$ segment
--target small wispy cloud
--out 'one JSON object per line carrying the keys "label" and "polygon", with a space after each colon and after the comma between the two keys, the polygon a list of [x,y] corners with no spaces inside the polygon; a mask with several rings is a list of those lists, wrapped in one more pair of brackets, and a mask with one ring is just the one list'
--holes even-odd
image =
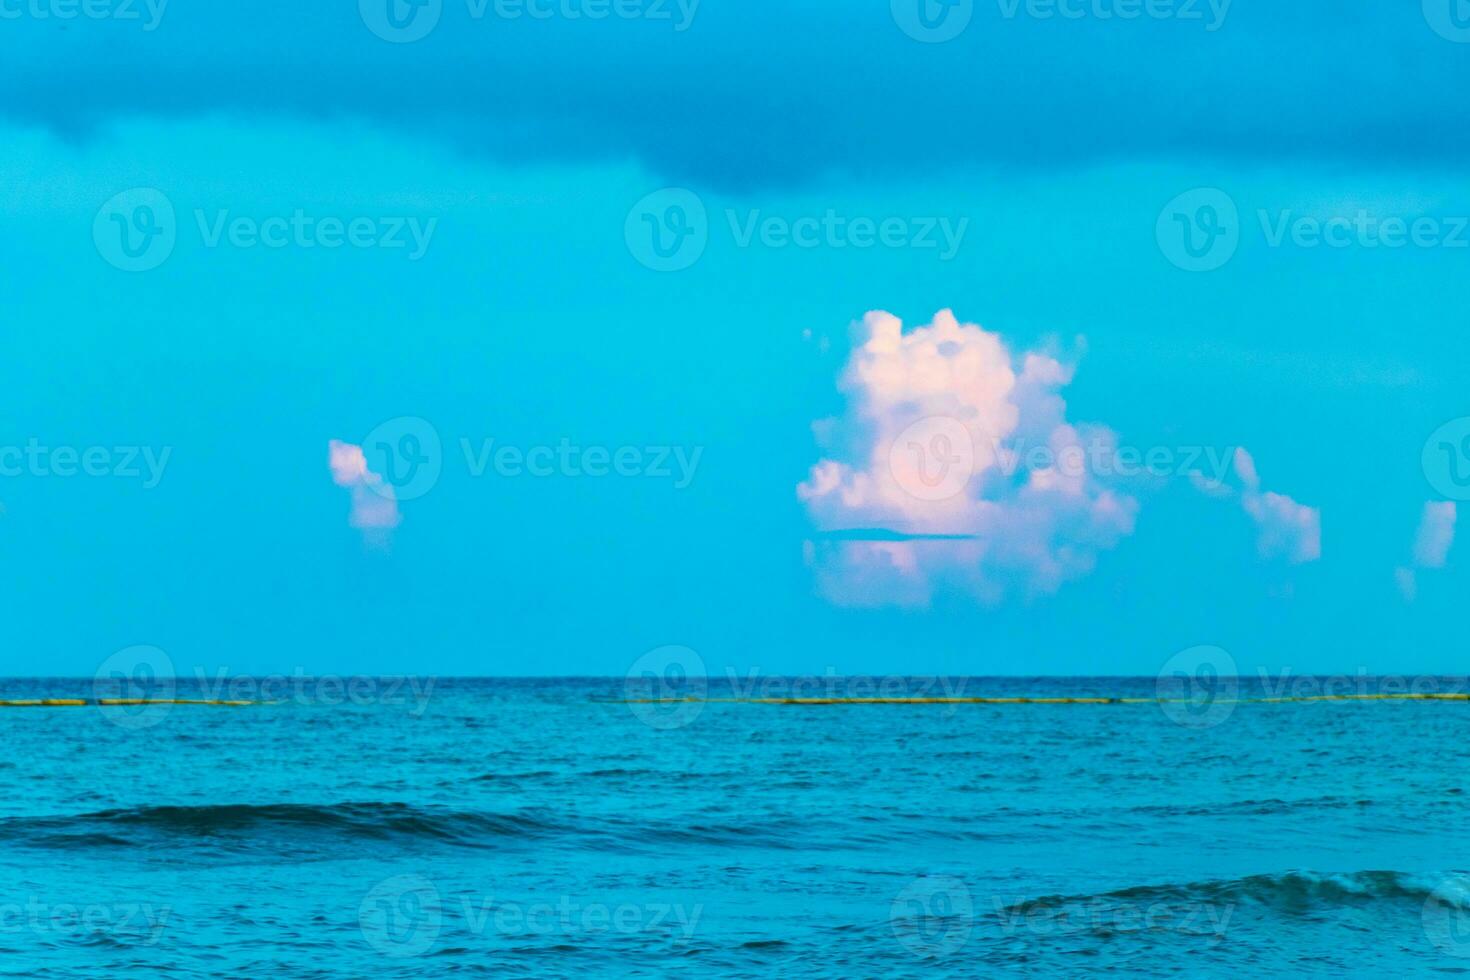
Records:
{"label": "small wispy cloud", "polygon": [[1458,505],[1452,501],[1431,501],[1424,505],[1415,539],[1411,564],[1395,569],[1396,581],[1406,601],[1412,602],[1417,596],[1418,571],[1428,569],[1439,569],[1445,566],[1454,539]]}
{"label": "small wispy cloud", "polygon": [[392,486],[385,482],[381,476],[370,470],[361,446],[333,439],[329,443],[328,464],[334,483],[349,490],[351,497],[349,525],[362,531],[365,543],[374,547],[386,547],[391,538],[391,531],[399,525],[401,518]]}
{"label": "small wispy cloud", "polygon": [[1258,527],[1258,551],[1261,557],[1269,559],[1281,558],[1291,563],[1303,563],[1318,560],[1321,554],[1321,535],[1320,510],[1300,503],[1283,494],[1263,490],[1253,457],[1243,448],[1236,448],[1235,470],[1243,485],[1240,496],[1243,507]]}

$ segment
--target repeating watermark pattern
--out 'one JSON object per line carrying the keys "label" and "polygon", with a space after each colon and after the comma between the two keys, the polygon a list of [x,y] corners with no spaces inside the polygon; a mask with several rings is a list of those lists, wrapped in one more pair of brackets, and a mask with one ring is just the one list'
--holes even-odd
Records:
{"label": "repeating watermark pattern", "polygon": [[[839,675],[833,667],[827,667],[823,674],[794,676],[774,675],[762,676],[760,668],[747,668],[743,674],[727,666],[725,676],[731,693],[736,698],[750,700],[773,699],[825,700],[836,701],[877,699],[884,700],[907,699],[955,699],[964,698],[969,679],[964,677],[891,675],[883,676]],[[951,704],[948,714],[955,709]]]}
{"label": "repeating watermark pattern", "polygon": [[28,933],[38,936],[58,934],[69,936],[109,936],[126,937],[130,944],[153,946],[161,940],[173,907],[168,904],[156,905],[146,902],[90,903],[50,903],[33,894],[23,902],[0,902],[0,935]]}
{"label": "repeating watermark pattern", "polygon": [[431,700],[436,678],[402,675],[391,676],[307,674],[299,667],[292,674],[248,675],[232,675],[228,669],[222,667],[211,674],[202,669],[194,670],[194,687],[204,699],[307,706],[410,707],[409,714],[414,717],[422,716]]}
{"label": "repeating watermark pattern", "polygon": [[443,12],[443,0],[359,0],[359,14],[366,27],[379,38],[394,43],[411,43],[422,39],[430,34],[438,24]]}
{"label": "repeating watermark pattern", "polygon": [[[176,685],[174,664],[166,652],[152,645],[134,645],[115,652],[100,664],[93,678],[93,694],[96,699],[166,701],[175,697]],[[139,731],[153,727],[162,722],[170,709],[169,704],[150,703],[144,704],[105,706],[99,708],[110,722],[128,730]]]}
{"label": "repeating watermark pattern", "polygon": [[687,726],[697,719],[704,709],[704,699],[708,693],[708,681],[705,663],[697,652],[687,647],[676,645],[666,645],[647,652],[637,659],[628,670],[624,683],[624,698],[634,717],[650,727],[660,730],[673,730]]}
{"label": "repeating watermark pattern", "polygon": [[1008,21],[1023,17],[1036,20],[1107,21],[1168,20],[1200,24],[1208,33],[1218,31],[1224,24],[1234,0],[996,0],[1002,17]]}
{"label": "repeating watermark pattern", "polygon": [[1236,905],[1183,900],[1123,901],[1108,896],[1027,898],[1020,896],[990,895],[987,903],[977,903],[969,885],[957,876],[937,875],[918,877],[899,892],[892,900],[889,919],[895,937],[907,950],[924,959],[936,959],[958,955],[977,934],[989,940],[1027,935],[1046,936],[1070,933],[1116,934],[1136,932],[1158,933],[1168,931],[1218,942],[1224,939]]}
{"label": "repeating watermark pattern", "polygon": [[889,468],[895,482],[904,490],[917,499],[933,502],[949,499],[965,490],[974,471],[975,461],[975,447],[968,427],[958,420],[948,416],[930,416],[918,420],[905,428],[891,443],[889,449]]}
{"label": "repeating watermark pattern", "polygon": [[[701,0],[463,0],[464,16],[473,23],[491,18],[512,21],[596,21],[615,20],[666,23],[677,33],[683,33],[692,26]],[[359,14],[366,27],[376,36],[391,43],[411,43],[424,39],[437,28],[445,12],[445,0],[359,0]]]}
{"label": "repeating watermark pattern", "polygon": [[[722,212],[724,225],[735,248],[800,249],[908,249],[935,252],[939,261],[950,261],[958,252],[969,224],[969,217],[849,214],[830,207],[814,214],[769,214],[759,208],[745,209],[726,208]],[[624,224],[625,241],[631,255],[646,267],[663,273],[689,268],[703,255],[714,226],[700,197],[685,188],[663,188],[640,199],[629,211]]]}
{"label": "repeating watermark pattern", "polygon": [[966,882],[956,876],[922,876],[894,895],[890,908],[890,923],[895,937],[907,949],[919,956],[927,958],[945,957],[958,952],[968,941],[974,925],[974,907],[971,892]]}
{"label": "repeating watermark pattern", "polygon": [[1189,901],[1122,902],[1103,896],[1074,899],[1030,899],[992,895],[1000,935],[1007,936],[1022,934],[1049,935],[1074,932],[1110,935],[1144,932],[1155,934],[1167,931],[1219,941],[1224,939],[1236,905]]}
{"label": "repeating watermark pattern", "polygon": [[[993,460],[995,471],[1009,480],[1023,469],[1029,472],[1051,471],[1068,478],[1092,476],[1104,479],[1120,479],[1189,477],[1204,491],[1222,488],[1231,473],[1237,447],[1189,444],[1138,446],[1117,443],[1113,438],[1094,434],[1081,436],[1077,442],[1060,445],[1030,443],[1024,438],[1009,439],[989,438],[988,459]],[[889,470],[898,486],[917,499],[933,502],[945,500],[964,492],[975,474],[977,457],[975,441],[967,425],[950,416],[925,416],[906,427],[889,445]]]}
{"label": "repeating watermark pattern", "polygon": [[661,272],[679,271],[691,267],[702,255],[709,241],[709,226],[707,213],[701,197],[686,188],[672,187],[658,190],[644,196],[631,207],[625,220],[624,233],[626,247],[635,259],[647,268]]}
{"label": "repeating watermark pattern", "polygon": [[[1257,208],[1255,217],[1262,243],[1269,248],[1396,250],[1405,248],[1458,250],[1470,248],[1470,215],[1380,215],[1364,207],[1337,214],[1305,214],[1289,208]],[[1171,263],[1186,271],[1199,272],[1218,270],[1234,256],[1244,230],[1234,198],[1217,188],[1196,188],[1175,197],[1161,210],[1156,223],[1156,237],[1161,251]]]}
{"label": "repeating watermark pattern", "polygon": [[1470,876],[1458,875],[1441,882],[1427,898],[1421,910],[1421,923],[1426,936],[1441,953],[1458,958],[1470,958]]}
{"label": "repeating watermark pattern", "polygon": [[[1198,23],[1210,34],[1222,28],[1234,0],[996,0],[996,8],[1002,20],[1074,21],[1125,22],[1144,20]],[[907,36],[924,43],[941,43],[958,37],[971,23],[974,13],[974,0],[890,0],[890,12],[895,23]]]}
{"label": "repeating watermark pattern", "polygon": [[1222,488],[1232,469],[1237,447],[1196,445],[1156,445],[1144,447],[1118,443],[1101,437],[1089,436],[1079,442],[1056,447],[1046,444],[1028,444],[1024,438],[1007,443],[993,440],[992,449],[998,471],[1009,479],[1022,467],[1030,471],[1053,470],[1066,477],[1094,476],[1105,479],[1166,478],[1183,476],[1195,478],[1201,488],[1211,490]]}
{"label": "repeating watermark pattern", "polygon": [[23,445],[0,446],[0,478],[68,478],[77,476],[141,480],[143,489],[150,490],[159,486],[172,455],[173,446],[47,446],[33,436]]}
{"label": "repeating watermark pattern", "polygon": [[890,10],[893,20],[904,33],[915,40],[925,43],[942,43],[953,39],[963,33],[970,23],[974,12],[974,0],[890,0]]}
{"label": "repeating watermark pattern", "polygon": [[359,906],[359,928],[368,945],[380,955],[397,958],[422,956],[432,951],[448,920],[477,936],[575,936],[607,933],[664,935],[677,944],[693,939],[704,910],[703,903],[609,903],[587,900],[567,894],[531,901],[501,900],[490,894],[461,894],[446,902],[436,883],[420,874],[405,874],[386,879],[370,889]]}
{"label": "repeating watermark pattern", "polygon": [[460,444],[470,476],[481,477],[488,469],[498,476],[511,478],[527,475],[533,477],[599,478],[608,477],[670,479],[674,489],[683,490],[691,484],[703,453],[703,446],[655,445],[607,447],[597,445],[583,446],[563,437],[555,445],[543,444],[524,447],[510,444],[497,445],[494,438],[481,440],[476,444],[462,437]]}
{"label": "repeating watermark pattern", "polygon": [[0,20],[24,20],[69,22],[79,20],[137,23],[144,32],[153,32],[161,23],[169,0],[0,0]]}
{"label": "repeating watermark pattern", "polygon": [[1422,0],[1422,10],[1425,19],[1433,31],[1444,39],[1457,43],[1470,43],[1470,0]]}
{"label": "repeating watermark pattern", "polygon": [[1176,196],[1163,207],[1156,221],[1156,240],[1163,255],[1177,267],[1194,273],[1216,270],[1229,262],[1238,248],[1240,232],[1238,212],[1234,200],[1219,188],[1196,188]]}
{"label": "repeating watermark pattern", "polygon": [[1168,719],[1184,727],[1197,729],[1212,728],[1226,721],[1234,711],[1239,694],[1239,683],[1237,666],[1232,656],[1225,650],[1217,646],[1199,645],[1178,652],[1165,663],[1156,680],[1156,690],[1161,710]]}
{"label": "repeating watermark pattern", "polygon": [[[439,221],[438,217],[313,214],[298,206],[289,213],[265,216],[237,215],[227,208],[192,209],[193,228],[203,249],[289,249],[334,251],[342,248],[404,251],[407,261],[418,261],[426,254]],[[134,188],[117,194],[101,207],[93,220],[93,242],[104,261],[125,272],[146,272],[161,266],[173,254],[181,231],[172,200],[156,188]]]}
{"label": "repeating watermark pattern", "polygon": [[210,672],[196,667],[190,675],[179,675],[169,654],[153,645],[130,646],[111,655],[99,667],[93,678],[93,697],[98,701],[133,701],[137,704],[98,704],[108,721],[131,730],[151,728],[163,721],[173,707],[173,699],[307,706],[408,707],[411,716],[420,717],[428,708],[436,681],[435,677],[308,674],[299,667],[289,674],[235,675],[226,667]]}
{"label": "repeating watermark pattern", "polygon": [[963,677],[891,675],[883,676],[839,675],[834,667],[825,667],[823,673],[792,676],[763,674],[759,666],[742,670],[727,666],[721,675],[709,675],[703,660],[688,647],[666,646],[647,653],[631,666],[624,683],[624,699],[637,718],[658,729],[683,728],[698,719],[715,681],[721,684],[718,700],[755,701],[803,701],[824,702],[917,700],[922,701],[951,702],[938,711],[944,718],[954,715],[959,700],[965,698],[969,679]]}
{"label": "repeating watermark pattern", "polygon": [[[521,445],[501,442],[495,437],[478,438],[460,437],[456,444],[467,474],[476,479],[492,475],[499,478],[572,479],[628,478],[669,481],[675,490],[684,490],[692,484],[704,453],[704,447],[669,444],[618,445],[584,444],[564,436],[556,442]],[[444,443],[435,425],[418,416],[400,416],[388,420],[375,427],[360,444],[370,469],[383,479],[368,486],[374,493],[400,501],[424,496],[437,485],[445,465]]]}
{"label": "repeating watermark pattern", "polygon": [[1171,721],[1188,728],[1212,728],[1228,720],[1239,704],[1250,702],[1359,700],[1385,698],[1470,698],[1470,678],[1435,675],[1380,675],[1359,667],[1354,674],[1297,674],[1290,666],[1279,669],[1258,668],[1250,674],[1240,675],[1231,654],[1215,646],[1195,646],[1173,656],[1158,674],[1156,692],[1160,708]]}
{"label": "repeating watermark pattern", "polygon": [[421,875],[405,874],[382,880],[366,893],[359,906],[359,928],[365,940],[379,954],[391,957],[415,957],[428,952],[437,940],[442,925],[443,913],[441,896],[433,882]]}
{"label": "repeating watermark pattern", "polygon": [[400,416],[385,421],[374,428],[362,442],[364,456],[371,470],[383,479],[383,484],[370,483],[370,489],[385,496],[390,495],[397,500],[412,500],[427,494],[438,483],[443,467],[442,442],[437,429],[425,419],[415,416]]}
{"label": "repeating watermark pattern", "polygon": [[1431,433],[1424,445],[1421,457],[1423,471],[1431,487],[1445,498],[1458,501],[1470,500],[1470,417],[1461,417],[1447,422]]}
{"label": "repeating watermark pattern", "polygon": [[177,222],[172,202],[162,192],[152,188],[134,188],[119,193],[102,205],[94,219],[93,228],[94,245],[104,260],[120,270],[128,272],[144,272],[156,268],[168,259],[175,247],[177,239]]}

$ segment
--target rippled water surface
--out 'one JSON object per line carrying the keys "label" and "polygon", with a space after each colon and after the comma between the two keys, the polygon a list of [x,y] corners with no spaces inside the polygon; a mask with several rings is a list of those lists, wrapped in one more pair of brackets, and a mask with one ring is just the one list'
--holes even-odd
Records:
{"label": "rippled water surface", "polygon": [[[1464,757],[1470,702],[1309,702],[1196,705],[624,705],[622,681],[572,680],[391,682],[279,690],[280,703],[253,708],[45,708],[0,710],[8,793],[0,797],[0,973],[36,977],[781,976],[975,976],[1010,968],[1028,975],[1422,975],[1470,970],[1470,916],[1462,912],[1469,834]],[[922,693],[1153,696],[1154,681],[971,679],[905,682]],[[6,697],[92,695],[91,683],[10,680]]]}

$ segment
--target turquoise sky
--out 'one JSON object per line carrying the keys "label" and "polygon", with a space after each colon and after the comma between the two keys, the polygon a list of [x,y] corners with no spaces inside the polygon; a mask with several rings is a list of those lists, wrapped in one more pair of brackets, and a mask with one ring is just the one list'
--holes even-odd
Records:
{"label": "turquoise sky", "polygon": [[[1076,18],[1006,4],[892,5],[632,2],[600,20],[569,0],[537,6],[544,18],[443,0],[422,39],[391,37],[417,8],[263,3],[246,14],[174,4],[64,20],[42,0],[0,23],[0,250],[7,296],[0,334],[0,603],[5,674],[89,675],[118,648],[154,644],[182,671],[619,675],[652,647],[690,646],[711,671],[1154,675],[1174,652],[1203,643],[1227,648],[1243,671],[1462,671],[1467,564],[1439,510],[1470,473],[1470,387],[1470,182],[1465,175],[1470,24],[1452,5],[1345,11],[1330,3],[1162,6],[1174,15],[1123,20],[1112,3],[1063,4]],[[874,433],[918,418],[905,395],[872,416],[874,389],[854,381],[868,311],[887,310],[914,331],[948,308],[963,325],[961,347],[995,333],[1018,374],[1029,351],[1076,372],[1059,393],[1068,425],[1105,427],[1118,446],[1227,460],[1243,446],[1260,474],[1205,493],[1184,471],[1150,478],[1089,472],[1085,494],[1134,502],[1130,526],[1109,536],[994,471],[961,490],[960,543],[946,507],[826,508],[797,492],[821,460],[869,464]],[[840,558],[853,540],[919,555],[928,593],[852,582]],[[364,447],[371,478],[339,486],[327,464],[330,441]],[[1308,510],[1321,524],[1317,556],[1267,539]],[[382,445],[422,452],[434,475],[381,492],[399,473]],[[1019,430],[1044,443],[1055,403],[1019,405]],[[1059,555],[1082,564],[1053,582],[1037,570]],[[970,562],[965,541],[1015,554]],[[978,531],[965,520],[994,503],[1000,518]]]}

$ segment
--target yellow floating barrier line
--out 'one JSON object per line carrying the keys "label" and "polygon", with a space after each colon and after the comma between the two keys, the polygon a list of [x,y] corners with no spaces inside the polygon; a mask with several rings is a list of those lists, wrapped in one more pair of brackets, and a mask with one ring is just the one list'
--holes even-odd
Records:
{"label": "yellow floating barrier line", "polygon": [[248,706],[270,704],[275,702],[239,700],[171,699],[103,698],[105,699],[0,699],[0,707],[73,707],[94,705],[103,706],[197,705],[202,706]]}
{"label": "yellow floating barrier line", "polygon": [[[701,698],[693,697],[671,698],[639,698],[621,699],[620,704],[666,704],[707,703],[795,705],[918,704],[978,704],[991,705],[1014,704],[1186,704],[1201,703],[1201,699],[1184,698],[1082,697],[829,697]],[[1230,704],[1347,701],[1422,700],[1470,701],[1470,693],[1409,692],[1401,693],[1302,695],[1294,696],[1214,699],[1207,704]]]}

